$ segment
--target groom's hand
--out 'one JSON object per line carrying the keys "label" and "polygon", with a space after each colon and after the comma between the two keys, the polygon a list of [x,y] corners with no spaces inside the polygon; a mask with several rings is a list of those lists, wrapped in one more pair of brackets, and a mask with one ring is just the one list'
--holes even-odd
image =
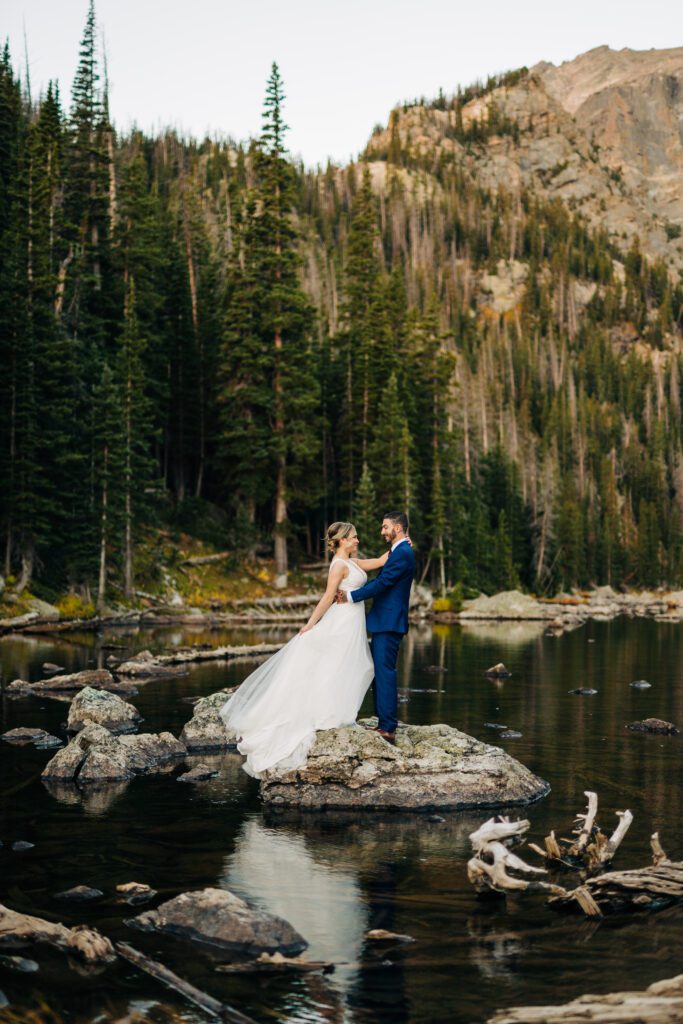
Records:
{"label": "groom's hand", "polygon": [[348,603],[348,597],[346,592],[338,589],[336,596],[337,603],[339,604]]}

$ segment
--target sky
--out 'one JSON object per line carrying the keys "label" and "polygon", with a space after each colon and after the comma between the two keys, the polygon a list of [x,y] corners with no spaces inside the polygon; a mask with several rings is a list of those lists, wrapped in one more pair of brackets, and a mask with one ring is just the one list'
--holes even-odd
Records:
{"label": "sky", "polygon": [[[197,137],[208,135],[243,140],[259,133],[265,86],[273,60],[278,62],[285,86],[289,149],[309,166],[350,160],[362,150],[375,124],[385,124],[394,104],[418,96],[432,97],[491,74],[544,60],[558,64],[598,45],[644,49],[683,46],[683,4],[678,0],[565,0],[467,0],[287,0],[96,0],[97,23],[107,51],[111,110],[117,129],[124,132],[134,125],[148,131],[170,126]],[[25,39],[32,90],[35,97],[55,77],[68,103],[87,9],[87,0],[1,0],[0,37],[8,38],[15,69],[25,69]]]}

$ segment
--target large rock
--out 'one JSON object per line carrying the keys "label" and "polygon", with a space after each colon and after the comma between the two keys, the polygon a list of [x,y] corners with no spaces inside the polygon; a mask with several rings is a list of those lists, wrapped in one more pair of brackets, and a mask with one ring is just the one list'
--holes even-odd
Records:
{"label": "large rock", "polygon": [[115,733],[134,731],[141,717],[136,708],[123,700],[117,695],[90,687],[85,687],[74,698],[70,706],[67,724],[68,731],[77,732],[92,724],[102,726]]}
{"label": "large rock", "polygon": [[42,774],[43,779],[66,781],[77,780],[79,784],[91,784],[132,779],[135,775],[147,772],[160,765],[184,759],[187,751],[183,744],[169,733],[114,736],[104,727],[97,725],[88,725],[64,748],[57,753],[47,765]]}
{"label": "large rock", "polygon": [[235,688],[222,690],[201,699],[195,705],[192,719],[187,722],[182,731],[180,738],[189,751],[225,750],[236,746],[237,738],[236,734],[227,730],[225,725],[220,716],[220,711]]}
{"label": "large rock", "polygon": [[490,597],[484,596],[465,602],[463,609],[459,615],[459,619],[506,619],[515,620],[534,619],[539,620],[554,619],[557,615],[557,610],[551,606],[542,604],[533,598],[518,591],[514,590],[499,593]]}
{"label": "large rock", "polygon": [[550,786],[501,749],[480,741],[448,725],[440,724],[428,726],[399,726],[394,747],[378,735],[357,725],[319,732],[304,767],[293,771],[272,769],[261,778],[261,797],[267,805],[311,809],[445,809],[488,808],[529,803],[549,793]]}
{"label": "large rock", "polygon": [[184,893],[152,910],[142,914],[126,923],[145,931],[160,932],[213,945],[233,954],[255,956],[265,952],[270,953],[279,952],[284,955],[297,955],[307,947],[308,943],[289,923],[278,917],[254,908],[228,890],[208,888],[200,891]]}

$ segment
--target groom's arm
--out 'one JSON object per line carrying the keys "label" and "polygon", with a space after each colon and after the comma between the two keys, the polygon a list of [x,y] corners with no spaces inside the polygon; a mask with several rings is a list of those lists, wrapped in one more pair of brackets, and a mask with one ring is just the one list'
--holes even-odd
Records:
{"label": "groom's arm", "polygon": [[379,576],[362,587],[348,593],[348,599],[353,603],[358,603],[373,598],[392,587],[409,572],[412,576],[413,568],[405,559],[396,558],[386,563]]}

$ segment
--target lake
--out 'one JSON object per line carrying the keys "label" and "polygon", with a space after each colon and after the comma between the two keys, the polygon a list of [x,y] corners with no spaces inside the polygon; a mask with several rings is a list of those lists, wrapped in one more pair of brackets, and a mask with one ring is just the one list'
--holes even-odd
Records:
{"label": "lake", "polygon": [[[1,744],[0,756],[0,901],[15,910],[73,924],[86,923],[159,959],[196,985],[259,1021],[318,1022],[483,1022],[496,1008],[508,1005],[566,1001],[582,993],[639,988],[682,971],[683,907],[596,923],[548,910],[541,895],[479,901],[466,877],[470,833],[493,812],[441,813],[442,822],[419,814],[354,815],[329,813],[276,819],[262,812],[256,782],[247,777],[235,752],[214,759],[220,776],[195,787],[177,784],[178,768],[89,793],[51,791],[39,777],[52,752]],[[624,729],[627,722],[656,716],[683,726],[683,631],[679,625],[621,618],[608,623],[593,622],[557,638],[535,623],[496,623],[462,626],[412,626],[400,659],[401,719],[413,723],[447,723],[504,748],[552,785],[549,797],[511,815],[531,819],[530,839],[540,843],[551,828],[568,837],[576,813],[585,810],[584,789],[599,793],[599,823],[606,832],[617,825],[616,811],[630,808],[636,818],[614,862],[619,869],[650,863],[649,835],[656,830],[671,859],[683,857],[683,792],[680,784],[682,737],[644,735]],[[191,888],[225,887],[290,921],[310,943],[306,956],[338,964],[330,975],[256,977],[215,974],[221,956],[199,947],[134,931],[124,922],[140,911],[116,900],[115,885],[130,881],[147,882],[164,900]],[[23,953],[41,963],[37,974],[12,974],[0,961],[0,988],[18,1012],[45,1001],[68,1021],[111,1021],[135,1011],[150,1020],[167,1021],[170,1006],[182,1021],[206,1022],[213,1019],[122,962],[92,973],[57,953],[38,948]],[[127,652],[162,651],[184,643],[251,643],[288,638],[276,629],[165,630],[0,638],[2,680],[42,678],[41,663],[53,661],[72,671],[105,663],[104,643],[124,643]],[[134,703],[144,717],[142,730],[179,732],[193,708],[185,699],[241,682],[255,665],[206,663],[183,677],[140,684]],[[2,698],[1,731],[32,725],[62,736],[68,706],[54,699],[12,699]],[[64,904],[54,895],[80,883],[102,889],[106,897],[95,904]],[[364,936],[373,927],[409,934],[415,943],[377,949]],[[513,677],[500,682],[485,677],[486,668],[503,660]],[[519,739],[500,740],[485,723],[503,724],[522,733]],[[595,696],[573,696],[567,691],[579,686],[597,689]],[[17,839],[36,844],[24,853],[10,850]],[[639,678],[653,683],[650,690],[634,690],[628,685]]]}

